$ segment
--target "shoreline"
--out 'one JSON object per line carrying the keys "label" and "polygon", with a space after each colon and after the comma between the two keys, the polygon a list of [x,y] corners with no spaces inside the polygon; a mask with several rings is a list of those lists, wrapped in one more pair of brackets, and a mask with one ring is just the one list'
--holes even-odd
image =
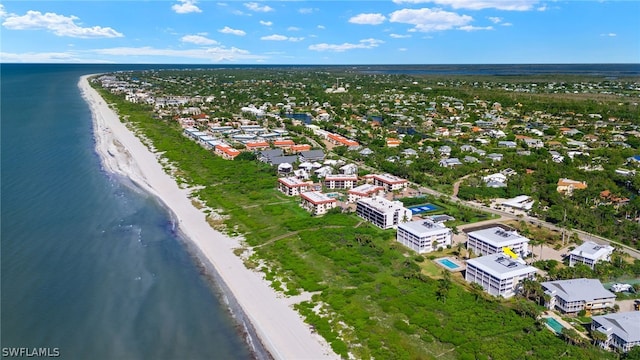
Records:
{"label": "shoreline", "polygon": [[[272,289],[260,273],[246,268],[241,258],[233,254],[233,249],[241,246],[239,239],[233,239],[213,229],[206,220],[206,214],[191,203],[190,190],[181,188],[171,176],[166,173],[159,161],[159,157],[145,146],[138,137],[123,124],[115,113],[87,80],[93,75],[83,75],[78,83],[83,98],[89,106],[92,112],[95,149],[106,171],[129,179],[135,184],[158,199],[172,214],[177,221],[178,229],[188,248],[198,259],[219,288],[234,317],[248,337],[247,342],[259,359],[262,352],[266,352],[275,359],[334,359],[338,358],[323,338],[313,332],[283,295]],[[260,344],[267,351],[260,351]]]}

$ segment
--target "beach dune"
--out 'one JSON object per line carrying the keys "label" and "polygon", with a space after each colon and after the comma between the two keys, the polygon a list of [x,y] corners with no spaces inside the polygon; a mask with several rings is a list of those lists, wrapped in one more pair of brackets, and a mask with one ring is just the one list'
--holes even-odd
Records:
{"label": "beach dune", "polygon": [[177,219],[180,230],[198,251],[203,261],[208,261],[217,274],[216,278],[221,279],[235,300],[257,335],[264,348],[276,359],[334,359],[338,358],[323,338],[313,332],[283,295],[277,293],[269,286],[260,273],[247,269],[240,258],[233,253],[233,249],[240,246],[239,241],[214,230],[207,222],[205,213],[193,205],[189,196],[189,190],[180,188],[176,181],[164,171],[157,155],[150,150],[120,121],[118,116],[105,102],[98,92],[89,85],[88,75],[82,77],[78,84],[83,96],[90,106],[92,112],[97,153],[101,158],[103,166],[107,171],[125,176],[162,201]]}

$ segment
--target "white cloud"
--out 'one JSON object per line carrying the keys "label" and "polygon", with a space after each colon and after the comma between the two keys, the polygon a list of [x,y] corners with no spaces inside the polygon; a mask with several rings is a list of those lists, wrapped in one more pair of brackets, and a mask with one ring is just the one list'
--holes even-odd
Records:
{"label": "white cloud", "polygon": [[63,62],[68,63],[72,62],[77,63],[86,61],[77,58],[77,57],[74,53],[60,52],[51,52],[35,53],[31,52],[27,53],[19,53],[21,54],[14,53],[0,52],[0,57],[4,62],[33,63],[48,63]]}
{"label": "white cloud", "polygon": [[186,35],[181,38],[181,42],[192,43],[198,45],[212,45],[217,44],[217,42],[204,36],[200,35]]}
{"label": "white cloud", "polygon": [[254,2],[250,2],[248,3],[244,3],[244,6],[248,9],[252,11],[259,12],[269,12],[275,10],[267,5],[261,6],[258,3]]}
{"label": "white cloud", "polygon": [[282,35],[277,34],[273,34],[273,35],[264,36],[260,38],[261,40],[274,41],[289,41],[294,42],[301,41],[305,38],[301,37],[289,37]]}
{"label": "white cloud", "polygon": [[508,22],[506,23],[502,23],[501,26],[512,26],[513,24]]}
{"label": "white cloud", "polygon": [[331,44],[323,43],[311,45],[308,48],[309,50],[320,51],[345,52],[344,51],[355,49],[371,49],[377,47],[385,41],[370,38],[361,40],[356,44],[351,43],[335,44]]}
{"label": "white cloud", "polygon": [[488,17],[489,20],[495,24],[499,24],[498,23],[502,22],[502,18],[498,17]]}
{"label": "white cloud", "polygon": [[470,16],[466,15],[460,15],[456,13],[444,11],[439,9],[432,10],[428,8],[424,8],[420,9],[404,9],[395,11],[390,14],[389,20],[393,22],[409,24],[416,26],[411,30],[422,32],[450,30],[454,28],[468,25],[474,19]]}
{"label": "white cloud", "polygon": [[404,34],[406,35],[392,33],[392,34],[389,35],[390,37],[395,38],[409,38],[412,36],[408,34]]}
{"label": "white cloud", "polygon": [[0,4],[0,18],[3,18],[8,15],[7,14],[6,10],[4,9],[4,5],[2,4]]}
{"label": "white cloud", "polygon": [[265,21],[261,20],[258,22],[262,25],[267,26],[272,26],[273,23],[270,21]]}
{"label": "white cloud", "polygon": [[239,36],[243,36],[246,35],[246,32],[242,30],[237,29],[233,29],[227,26],[226,25],[223,29],[217,30],[222,33],[235,35]]}
{"label": "white cloud", "polygon": [[25,15],[21,16],[14,14],[5,15],[2,25],[8,29],[15,30],[47,30],[58,36],[64,36],[78,38],[110,38],[123,37],[123,34],[109,27],[93,26],[95,27],[81,27],[75,23],[79,18],[75,16],[66,16],[53,13],[47,13],[43,14],[38,11],[29,10]]}
{"label": "white cloud", "polygon": [[409,4],[432,3],[439,5],[451,6],[454,9],[459,9],[480,10],[490,8],[501,10],[514,11],[523,11],[532,10],[535,4],[539,3],[539,0],[393,0],[394,3],[399,4]]}
{"label": "white cloud", "polygon": [[286,29],[289,31],[300,31],[301,29],[297,27],[291,26]]}
{"label": "white cloud", "polygon": [[283,35],[273,34],[274,35],[265,36],[261,37],[261,40],[278,41],[284,41],[288,40],[288,37]]}
{"label": "white cloud", "polygon": [[323,25],[318,25],[317,27],[318,29],[322,29],[323,30],[327,28]]}
{"label": "white cloud", "polygon": [[[264,59],[263,56],[252,55],[249,51],[233,47],[229,48],[220,46],[218,47],[202,48],[181,50],[169,49],[158,49],[151,47],[126,47],[110,48],[93,50],[95,54],[123,57],[141,57],[143,61],[148,61],[145,57],[163,57],[186,58],[202,60],[202,59],[214,62],[229,61],[254,60]],[[132,59],[124,59],[129,61]]]}
{"label": "white cloud", "polygon": [[377,25],[382,23],[386,20],[385,16],[379,13],[363,13],[350,18],[348,21],[355,24],[360,24]]}
{"label": "white cloud", "polygon": [[601,36],[611,37],[615,37],[618,35],[615,33],[603,33],[605,34],[601,34]]}
{"label": "white cloud", "polygon": [[179,14],[194,13],[199,13],[203,11],[196,5],[196,1],[194,0],[177,0],[181,3],[179,4],[174,4],[171,8],[173,11]]}
{"label": "white cloud", "polygon": [[466,31],[472,31],[489,30],[493,30],[493,26],[479,27],[468,25],[464,26],[462,26],[456,29]]}
{"label": "white cloud", "polygon": [[403,52],[409,50],[406,48],[398,48],[398,51],[402,51]]}
{"label": "white cloud", "polygon": [[310,14],[317,10],[318,9],[310,8],[300,8],[298,11],[299,13],[304,14]]}

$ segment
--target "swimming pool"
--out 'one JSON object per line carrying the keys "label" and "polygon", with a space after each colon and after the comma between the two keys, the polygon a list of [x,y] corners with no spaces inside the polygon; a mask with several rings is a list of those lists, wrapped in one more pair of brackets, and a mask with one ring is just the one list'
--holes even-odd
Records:
{"label": "swimming pool", "polygon": [[434,260],[436,261],[436,262],[450,270],[457,270],[461,268],[461,266],[450,259],[448,258],[442,258]]}
{"label": "swimming pool", "polygon": [[434,211],[439,209],[439,207],[435,205],[431,204],[424,204],[422,205],[412,206],[408,209],[412,211],[413,215],[419,214],[421,213]]}
{"label": "swimming pool", "polygon": [[564,326],[558,322],[555,318],[549,317],[546,320],[547,325],[552,328],[554,332],[558,334],[562,333]]}

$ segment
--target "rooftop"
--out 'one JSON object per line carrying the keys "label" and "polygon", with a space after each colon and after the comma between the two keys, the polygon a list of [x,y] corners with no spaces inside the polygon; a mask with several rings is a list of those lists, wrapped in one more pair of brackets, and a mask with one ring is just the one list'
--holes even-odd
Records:
{"label": "rooftop", "polygon": [[611,253],[615,249],[611,246],[607,245],[600,245],[593,242],[587,241],[572,251],[571,250],[571,254],[588,258],[593,259],[597,259],[607,254]]}
{"label": "rooftop", "polygon": [[468,236],[473,237],[477,239],[490,244],[497,247],[507,246],[513,244],[524,242],[529,242],[529,239],[520,235],[514,230],[506,230],[501,227],[497,226],[478,230],[474,231],[468,233]]}
{"label": "rooftop", "polygon": [[640,311],[633,311],[629,312],[616,313],[598,316],[593,316],[592,320],[602,325],[596,329],[607,334],[614,334],[627,342],[640,342]]}
{"label": "rooftop", "polygon": [[419,220],[403,223],[398,225],[398,229],[403,229],[417,236],[421,237],[425,237],[435,233],[439,233],[448,228],[442,223],[435,222],[430,220]]}
{"label": "rooftop", "polygon": [[569,302],[576,301],[592,301],[597,299],[610,298],[615,298],[616,295],[605,289],[599,280],[595,279],[579,278],[580,279],[561,280],[542,282],[541,285],[546,289],[548,293],[554,294]]}
{"label": "rooftop", "polygon": [[511,277],[524,275],[537,272],[538,269],[520,262],[502,253],[498,253],[467,260],[467,264],[475,267],[487,273],[500,279]]}

